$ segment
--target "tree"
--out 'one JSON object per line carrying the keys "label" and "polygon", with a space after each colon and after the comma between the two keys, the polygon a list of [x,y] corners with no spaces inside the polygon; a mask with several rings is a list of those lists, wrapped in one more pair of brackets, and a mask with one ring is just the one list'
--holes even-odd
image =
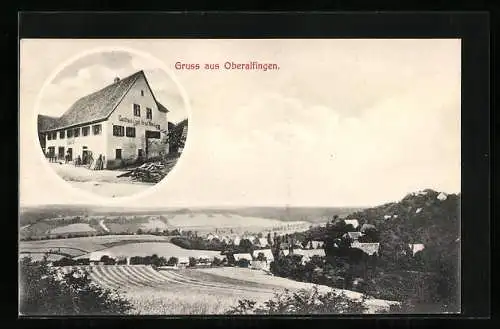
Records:
{"label": "tree", "polygon": [[168,260],[166,265],[169,266],[177,266],[178,262],[178,258],[176,257],[170,257]]}
{"label": "tree", "polygon": [[243,239],[240,241],[239,248],[242,253],[252,253],[253,249],[253,245],[252,242],[248,239]]}
{"label": "tree", "polygon": [[152,265],[156,267],[162,266],[162,262],[160,257],[157,256],[159,255],[154,254],[152,255],[150,260],[151,264]]}
{"label": "tree", "polygon": [[223,262],[220,258],[216,257],[214,257],[211,264],[213,266],[221,266]]}
{"label": "tree", "polygon": [[72,258],[66,257],[64,257],[60,259],[59,260],[54,262],[54,266],[72,266],[76,263],[75,262]]}
{"label": "tree", "polygon": [[263,252],[259,252],[256,258],[257,261],[265,261],[267,260]]}
{"label": "tree", "polygon": [[107,255],[103,255],[100,259],[100,263],[101,262],[105,265],[115,265],[115,260]]}
{"label": "tree", "polygon": [[189,257],[189,267],[193,267],[196,266],[197,262],[198,263],[197,259],[193,257]]}
{"label": "tree", "polygon": [[164,143],[168,143],[171,150],[175,151],[173,152],[178,152],[180,148],[181,149],[184,148],[186,139],[185,138],[185,134],[183,134],[183,130],[188,128],[188,121],[189,120],[185,119],[183,120],[177,124],[172,126],[169,130],[164,141]]}
{"label": "tree", "polygon": [[28,258],[21,259],[20,270],[20,312],[25,315],[116,315],[125,314],[132,309],[132,305],[117,292],[103,288],[92,283],[87,272],[75,269],[66,275],[49,266],[46,258],[40,262],[33,262]]}
{"label": "tree", "polygon": [[370,224],[363,224],[361,231],[363,234],[359,239],[360,242],[373,243],[379,242],[380,240],[380,235],[378,231],[374,225]]}

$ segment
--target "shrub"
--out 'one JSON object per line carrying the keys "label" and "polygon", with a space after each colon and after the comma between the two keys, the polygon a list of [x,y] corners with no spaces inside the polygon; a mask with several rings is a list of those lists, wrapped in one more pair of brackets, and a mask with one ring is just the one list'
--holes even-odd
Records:
{"label": "shrub", "polygon": [[211,265],[214,266],[220,266],[224,263],[223,262],[220,258],[216,257],[214,257],[214,259],[212,261]]}
{"label": "shrub", "polygon": [[87,272],[82,270],[73,270],[66,274],[59,272],[54,268],[50,267],[46,259],[40,262],[33,262],[28,258],[21,259],[20,270],[20,313],[24,315],[77,315],[124,314],[132,309],[132,305],[117,292],[108,289],[104,289],[92,283]]}
{"label": "shrub", "polygon": [[227,314],[237,315],[246,314],[274,315],[281,314],[360,314],[367,310],[364,297],[360,300],[354,300],[349,298],[343,293],[339,294],[332,291],[324,294],[320,294],[316,286],[311,290],[300,290],[294,293],[290,293],[287,289],[282,293],[275,293],[274,298],[271,299],[258,306],[256,302],[251,300],[239,300],[238,305],[229,310]]}

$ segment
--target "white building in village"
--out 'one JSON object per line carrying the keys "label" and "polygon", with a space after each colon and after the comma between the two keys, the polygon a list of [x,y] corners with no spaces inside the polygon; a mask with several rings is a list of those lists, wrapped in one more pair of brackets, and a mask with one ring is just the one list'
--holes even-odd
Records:
{"label": "white building in village", "polygon": [[76,101],[61,117],[53,119],[50,125],[44,126],[43,131],[39,131],[40,138],[45,140],[45,149],[46,155],[63,159],[67,156],[71,162],[79,156],[83,159],[87,159],[90,153],[95,161],[101,154],[104,158],[104,168],[118,168],[139,158],[150,158],[159,156],[160,152],[168,153],[168,145],[164,142],[168,129],[167,115],[169,111],[156,99],[146,77],[142,70],[123,79],[116,78],[113,83],[89,95],[83,97]]}
{"label": "white building in village", "polygon": [[425,249],[425,245],[420,243],[415,243],[417,244],[408,244],[409,248],[412,250],[412,254],[413,256],[417,253]]}
{"label": "white building in village", "polygon": [[371,256],[374,255],[379,255],[380,243],[361,243],[357,241],[354,241],[351,245],[352,248],[357,248],[361,250],[367,254]]}
{"label": "white building in village", "polygon": [[345,224],[348,225],[352,225],[354,228],[355,230],[359,225],[359,223],[357,219],[348,219],[344,220]]}
{"label": "white building in village", "polygon": [[260,250],[254,250],[253,253],[253,258],[257,258],[259,255],[259,253],[262,253],[266,259],[267,262],[269,263],[275,260],[272,252],[271,249],[262,249]]}

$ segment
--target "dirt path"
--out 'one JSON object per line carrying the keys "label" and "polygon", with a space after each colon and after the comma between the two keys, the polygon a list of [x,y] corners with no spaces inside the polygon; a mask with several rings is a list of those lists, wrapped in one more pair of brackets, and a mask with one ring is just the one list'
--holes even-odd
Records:
{"label": "dirt path", "polygon": [[104,224],[104,220],[100,220],[99,223],[99,224],[101,227],[102,228],[107,232],[109,232],[109,230]]}

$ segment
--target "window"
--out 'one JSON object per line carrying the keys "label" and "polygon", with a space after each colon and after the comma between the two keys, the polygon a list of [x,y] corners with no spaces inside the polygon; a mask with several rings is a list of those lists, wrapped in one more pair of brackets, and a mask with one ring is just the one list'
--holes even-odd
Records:
{"label": "window", "polygon": [[142,149],[138,149],[138,157],[142,158],[143,156],[143,150]]}
{"label": "window", "polygon": [[49,132],[48,135],[48,140],[56,140],[57,138],[57,132]]}
{"label": "window", "polygon": [[152,109],[150,108],[146,108],[146,118],[148,119],[152,119]]}
{"label": "window", "polygon": [[141,90],[141,96],[144,96],[144,90]]}
{"label": "window", "polygon": [[67,138],[72,138],[73,136],[73,134],[74,130],[70,129],[68,129],[66,135],[67,133]]}
{"label": "window", "polygon": [[64,139],[65,137],[65,131],[64,130],[59,132],[59,137],[60,139]]}
{"label": "window", "polygon": [[79,137],[80,133],[80,128],[75,128],[74,131],[74,137]]}
{"label": "window", "polygon": [[94,125],[93,128],[93,135],[100,135],[102,131],[102,125],[100,124],[96,125]]}
{"label": "window", "polygon": [[160,139],[160,132],[156,131],[146,131],[145,133],[145,137],[147,138]]}
{"label": "window", "polygon": [[136,104],[133,104],[134,116],[136,116],[140,117],[140,105]]}
{"label": "window", "polygon": [[129,137],[135,137],[136,135],[135,127],[126,127],[126,136]]}
{"label": "window", "polygon": [[113,125],[113,136],[120,136],[118,137],[124,136],[124,128],[123,126]]}
{"label": "window", "polygon": [[88,136],[90,132],[90,127],[88,126],[86,127],[82,127],[82,136]]}
{"label": "window", "polygon": [[116,149],[115,152],[115,158],[118,159],[122,159],[122,150],[120,149]]}
{"label": "window", "polygon": [[52,138],[52,133],[50,132],[48,133],[47,134],[47,140],[51,140]]}

